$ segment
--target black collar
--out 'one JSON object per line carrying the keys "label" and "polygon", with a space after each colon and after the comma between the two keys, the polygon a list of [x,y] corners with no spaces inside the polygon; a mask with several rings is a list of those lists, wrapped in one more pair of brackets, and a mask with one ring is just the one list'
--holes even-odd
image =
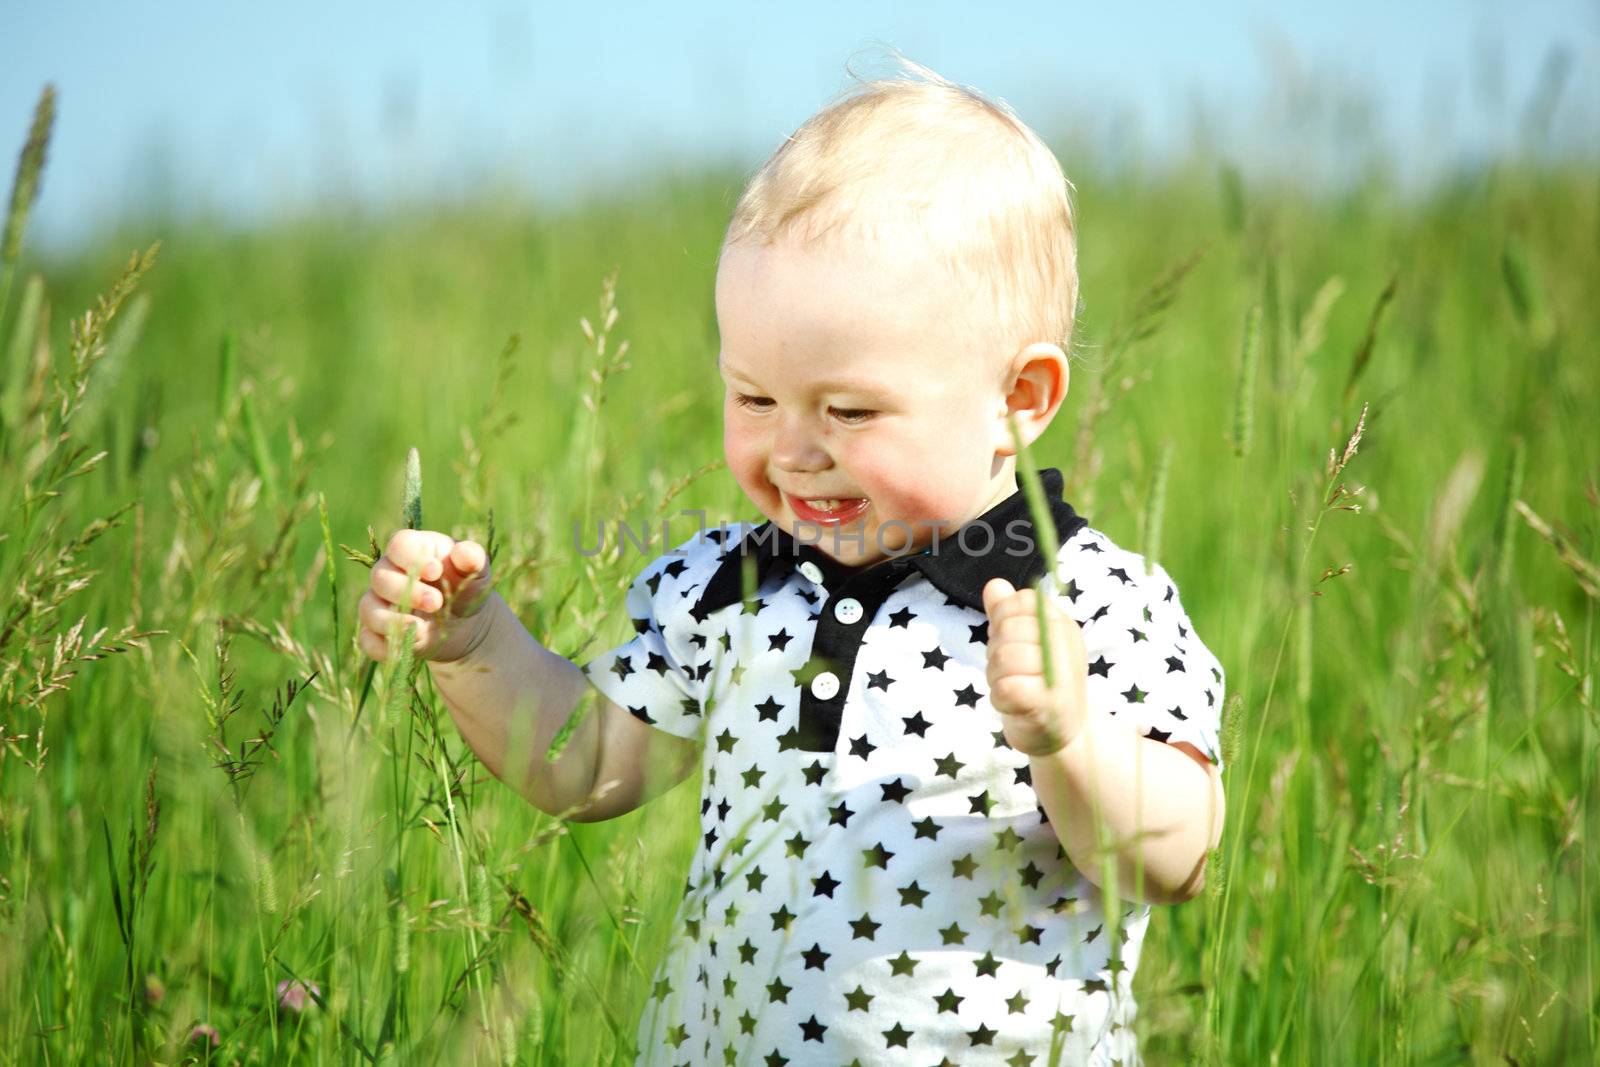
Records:
{"label": "black collar", "polygon": [[[742,599],[746,566],[754,566],[750,588],[757,588],[776,567],[790,573],[809,561],[819,570],[830,595],[847,584],[853,587],[899,584],[914,568],[953,601],[982,612],[982,588],[991,578],[1000,577],[1019,588],[1033,583],[1047,571],[1023,491],[1018,490],[986,513],[919,552],[856,568],[843,564],[811,544],[802,544],[769,521],[751,529],[737,545],[729,549],[698,600],[694,616],[701,619]],[[1048,467],[1039,474],[1060,543],[1065,543],[1088,522],[1060,497],[1064,482],[1059,471]]]}

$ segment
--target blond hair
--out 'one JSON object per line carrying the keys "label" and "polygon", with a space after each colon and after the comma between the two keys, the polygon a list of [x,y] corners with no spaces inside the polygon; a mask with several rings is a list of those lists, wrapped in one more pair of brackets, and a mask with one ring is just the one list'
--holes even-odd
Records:
{"label": "blond hair", "polygon": [[976,312],[976,322],[994,332],[1007,357],[1027,343],[1050,340],[1069,352],[1078,290],[1071,187],[1052,151],[1007,105],[896,55],[903,76],[858,82],[857,88],[812,116],[772,154],[748,182],[734,209],[723,247],[750,240],[769,245],[791,237],[809,245],[840,237],[874,238],[889,230],[918,235],[967,291],[988,304]]}

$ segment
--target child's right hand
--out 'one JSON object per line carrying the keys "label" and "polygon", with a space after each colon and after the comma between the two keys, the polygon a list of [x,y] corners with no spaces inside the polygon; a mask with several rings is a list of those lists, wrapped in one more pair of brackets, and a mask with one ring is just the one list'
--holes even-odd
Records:
{"label": "child's right hand", "polygon": [[[380,662],[390,658],[389,635],[408,625],[415,631],[414,650],[419,657],[441,663],[460,658],[481,640],[480,630],[489,623],[490,615],[482,610],[493,587],[487,551],[475,541],[457,541],[444,533],[404,529],[393,534],[384,553],[372,568],[370,585],[360,601],[358,645],[364,654]],[[409,595],[410,613],[401,612],[398,607]]]}

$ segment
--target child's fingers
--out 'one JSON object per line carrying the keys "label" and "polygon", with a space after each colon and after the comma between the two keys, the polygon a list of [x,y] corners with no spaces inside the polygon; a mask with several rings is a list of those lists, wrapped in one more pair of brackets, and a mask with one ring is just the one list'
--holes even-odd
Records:
{"label": "child's fingers", "polygon": [[407,596],[413,609],[427,611],[437,611],[443,606],[443,593],[429,584],[420,580],[413,581],[410,576],[383,560],[373,567],[370,588],[379,597],[394,605],[406,602]]}
{"label": "child's fingers", "polygon": [[475,593],[490,582],[488,555],[481,546],[472,541],[461,541],[454,544],[451,550],[441,561],[442,572],[438,580],[440,586],[448,592],[455,592],[459,603],[453,612],[458,613],[466,610],[469,606],[466,601],[475,598]]}
{"label": "child's fingers", "polygon": [[992,647],[988,662],[988,679],[991,686],[998,680],[1009,675],[1042,675],[1043,663],[1042,649],[1037,642],[1007,642]]}
{"label": "child's fingers", "polygon": [[383,555],[402,573],[415,568],[423,580],[435,580],[442,569],[438,561],[449,555],[455,540],[442,532],[404,529],[396,531],[390,539]]}
{"label": "child's fingers", "polygon": [[1016,641],[1038,643],[1040,635],[1039,623],[1036,615],[1030,612],[1009,615],[997,622],[990,622],[989,638],[991,643]]}
{"label": "child's fingers", "polygon": [[395,627],[409,626],[414,628],[426,621],[422,616],[396,611],[393,604],[384,600],[370,589],[363,596],[358,607],[358,617],[363,627],[386,637]]}
{"label": "child's fingers", "polygon": [[1003,579],[991,579],[984,589],[986,614],[991,622],[991,633],[995,626],[1013,616],[1036,616],[1039,593],[1034,588],[1028,587],[1016,589]]}
{"label": "child's fingers", "polygon": [[388,658],[387,642],[384,638],[369,630],[362,628],[357,635],[358,647],[364,655],[377,662],[386,662]]}
{"label": "child's fingers", "polygon": [[462,576],[471,577],[480,574],[487,574],[489,564],[486,548],[472,540],[462,540],[455,543],[449,554],[449,561]]}
{"label": "child's fingers", "polygon": [[1015,593],[1015,588],[1006,580],[1002,578],[992,578],[982,588],[982,596],[985,612],[993,623],[995,619],[997,610],[1004,601]]}
{"label": "child's fingers", "polygon": [[1016,714],[1044,706],[1052,696],[1039,675],[1009,674],[996,680],[990,687],[990,702],[995,709],[1003,714]]}

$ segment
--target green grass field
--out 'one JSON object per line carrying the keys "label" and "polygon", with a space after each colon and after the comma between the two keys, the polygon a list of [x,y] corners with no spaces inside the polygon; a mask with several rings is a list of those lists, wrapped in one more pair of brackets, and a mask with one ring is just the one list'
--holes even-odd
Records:
{"label": "green grass field", "polygon": [[[588,518],[655,520],[703,507],[715,521],[752,517],[721,462],[713,262],[740,176],[715,173],[645,185],[632,197],[555,215],[493,200],[384,218],[344,209],[239,235],[196,223],[111,234],[69,262],[34,258],[19,239],[29,197],[14,197],[0,295],[0,1063],[632,1063],[631,1037],[697,841],[695,780],[611,823],[563,823],[527,806],[471,759],[422,673],[379,670],[368,692],[352,632],[370,526],[381,543],[398,524],[406,448],[423,456],[424,526],[495,540],[500,587],[537,638],[579,661],[624,639],[621,591],[646,560],[631,552],[584,559],[572,548],[572,523]],[[1154,914],[1137,980],[1143,1055],[1159,1063],[1592,1064],[1600,1051],[1597,667],[1600,538],[1600,171],[1499,164],[1416,198],[1377,177],[1335,197],[1245,183],[1206,158],[1167,176],[1111,177],[1062,147],[1078,192],[1083,297],[1071,395],[1035,457],[1067,473],[1069,500],[1097,527],[1168,568],[1203,639],[1227,668],[1228,824],[1203,897]],[[612,276],[618,316],[603,346],[587,337]],[[279,1005],[280,982],[315,984],[301,1004]]]}

